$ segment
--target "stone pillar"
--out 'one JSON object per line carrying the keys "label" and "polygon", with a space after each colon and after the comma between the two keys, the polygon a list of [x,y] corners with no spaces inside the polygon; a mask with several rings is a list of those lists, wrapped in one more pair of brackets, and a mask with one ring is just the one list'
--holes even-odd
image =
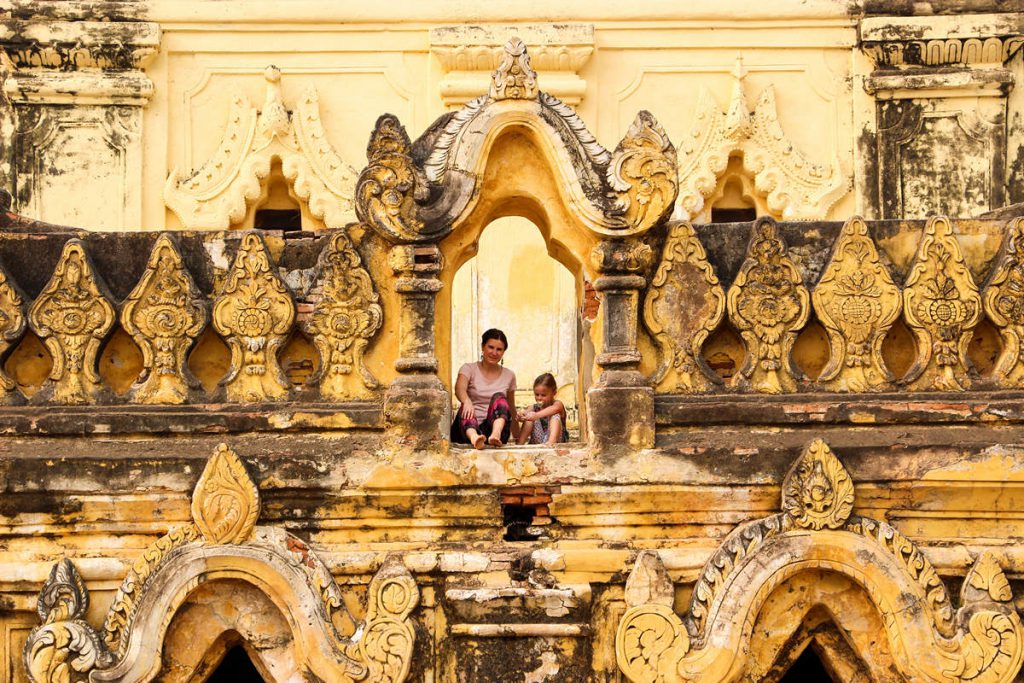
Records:
{"label": "stone pillar", "polygon": [[161,41],[158,24],[134,20],[140,4],[126,1],[100,18],[86,5],[66,3],[20,3],[0,17],[0,48],[5,56],[3,74],[4,121],[0,122],[6,149],[0,168],[0,182],[13,192],[17,213],[44,221],[98,229],[140,229],[142,189],[142,109],[153,95],[153,84],[142,70],[156,54]]}
{"label": "stone pillar", "polygon": [[605,240],[593,250],[592,259],[600,275],[593,284],[602,297],[600,312],[602,329],[602,343],[596,361],[601,370],[600,376],[587,395],[591,444],[599,452],[621,449],[639,449],[653,447],[655,434],[654,415],[654,392],[648,381],[639,371],[640,354],[637,347],[639,292],[647,284],[642,274],[650,264],[652,253],[648,245],[638,240]]}
{"label": "stone pillar", "polygon": [[442,266],[440,250],[434,245],[418,245],[402,244],[391,248],[389,259],[395,278],[394,284],[401,306],[399,325],[399,355],[394,367],[400,374],[389,387],[385,398],[384,415],[389,434],[398,445],[421,448],[446,438],[450,419],[450,402],[448,394],[437,375],[438,366],[434,331],[436,294],[443,285],[437,276]]}

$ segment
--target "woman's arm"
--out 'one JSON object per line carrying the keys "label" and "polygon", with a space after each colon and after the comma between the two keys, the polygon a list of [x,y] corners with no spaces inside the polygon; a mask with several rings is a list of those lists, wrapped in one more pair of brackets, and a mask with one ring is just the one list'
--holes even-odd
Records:
{"label": "woman's arm", "polygon": [[556,400],[549,406],[537,411],[528,411],[525,416],[527,418],[533,420],[548,417],[559,413],[564,415],[564,406],[560,400]]}
{"label": "woman's arm", "polygon": [[506,398],[509,404],[510,410],[510,433],[512,439],[518,440],[520,429],[520,424],[518,418],[518,412],[516,406],[516,399],[515,395],[516,389],[516,381],[514,372],[507,391]]}
{"label": "woman's arm", "polygon": [[455,389],[455,394],[461,404],[461,414],[464,419],[470,419],[474,413],[474,407],[468,395],[468,388],[469,380],[467,376],[460,373],[457,378]]}

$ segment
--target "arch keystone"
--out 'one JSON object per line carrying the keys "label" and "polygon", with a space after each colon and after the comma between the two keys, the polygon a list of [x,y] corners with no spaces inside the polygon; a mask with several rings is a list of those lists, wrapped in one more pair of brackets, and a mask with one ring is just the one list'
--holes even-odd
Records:
{"label": "arch keystone", "polygon": [[242,544],[250,538],[260,513],[260,501],[258,488],[249,476],[238,455],[222,443],[207,463],[193,493],[191,511],[194,522],[207,542],[217,544]]}

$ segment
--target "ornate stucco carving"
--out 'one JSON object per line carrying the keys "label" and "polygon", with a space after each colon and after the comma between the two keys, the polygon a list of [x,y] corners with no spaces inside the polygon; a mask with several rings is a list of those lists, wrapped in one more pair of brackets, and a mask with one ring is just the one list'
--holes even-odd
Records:
{"label": "ornate stucco carving", "polygon": [[79,404],[95,402],[102,389],[96,365],[101,343],[112,327],[116,319],[115,309],[104,293],[105,287],[95,273],[81,241],[73,239],[67,242],[50,281],[33,303],[28,316],[32,329],[44,342],[53,359],[53,366],[45,386],[34,398],[67,404]]}
{"label": "ornate stucco carving", "polygon": [[774,91],[770,86],[763,91],[753,111],[748,110],[742,82],[746,72],[738,60],[734,75],[732,98],[725,112],[721,111],[714,99],[706,89],[699,94],[695,121],[689,133],[679,143],[679,212],[686,218],[695,219],[704,212],[706,199],[712,195],[731,155],[742,155],[744,170],[754,178],[755,190],[765,197],[768,211],[784,220],[824,219],[833,205],[849,190],[850,180],[843,172],[836,151],[827,166],[814,162],[793,146],[779,123]]}
{"label": "ornate stucco carving", "polygon": [[[0,265],[0,359],[13,346],[18,342],[25,330],[27,323],[24,307],[24,298],[17,286]],[[17,387],[16,383],[1,366],[0,369],[0,403],[16,403],[21,401],[20,394],[16,392]]]}
{"label": "ornate stucco carving", "polygon": [[197,384],[186,364],[186,355],[207,323],[208,316],[204,300],[193,282],[171,237],[165,233],[156,240],[144,273],[121,307],[121,325],[131,336],[143,353],[143,373],[131,390],[131,399],[137,403],[178,404],[187,401],[190,386]]}
{"label": "ornate stucco carving", "polygon": [[881,347],[886,334],[897,319],[902,307],[902,297],[886,266],[882,263],[863,219],[855,216],[846,222],[834,244],[831,257],[812,295],[814,309],[829,338],[830,352],[829,361],[817,380],[831,390],[855,392],[877,391],[890,387],[893,379],[882,358]]}
{"label": "ornate stucco carving", "polygon": [[321,360],[319,376],[310,379],[319,382],[321,395],[332,402],[371,397],[370,391],[380,385],[364,363],[363,354],[370,341],[382,326],[383,310],[369,274],[363,266],[362,259],[345,232],[339,231],[332,237],[320,256],[319,271],[315,292],[319,297],[305,326],[319,353]]}
{"label": "ornate stucco carving", "polygon": [[911,390],[936,390],[953,391],[966,389],[972,384],[967,348],[973,329],[980,322],[982,307],[981,297],[967,266],[949,220],[944,217],[935,217],[928,220],[904,286],[903,295],[904,317],[917,342],[917,356],[904,381]]}
{"label": "ornate stucco carving", "polygon": [[755,391],[775,394],[796,391],[796,381],[804,375],[792,362],[791,351],[798,332],[806,323],[810,313],[810,297],[797,267],[789,257],[774,220],[762,217],[754,224],[746,258],[727,295],[727,308],[730,320],[740,333],[747,350],[745,362],[733,379],[734,386],[751,388]]}
{"label": "ornate stucco carving", "polygon": [[536,99],[539,93],[537,82],[537,75],[530,63],[530,56],[525,45],[520,38],[511,38],[505,46],[505,53],[501,63],[493,74],[489,94],[490,98],[495,101],[507,99]]}
{"label": "ornate stucco carving", "polygon": [[852,515],[854,492],[850,475],[822,441],[817,439],[807,447],[783,482],[783,512],[735,528],[706,564],[694,588],[689,613],[681,617],[672,610],[671,591],[648,589],[670,581],[656,551],[642,551],[626,585],[627,610],[619,622],[615,650],[620,669],[632,683],[726,682],[740,680],[748,663],[744,660],[761,611],[770,595],[789,578],[810,570],[842,574],[859,587],[882,616],[888,647],[900,672],[907,680],[935,682],[985,681],[1007,683],[1015,677],[1024,656],[1024,631],[1005,576],[991,554],[980,555],[962,586],[960,608],[955,612],[942,580],[918,548],[887,523]]}
{"label": "ornate stucco carving", "polygon": [[721,381],[708,366],[701,353],[702,344],[721,322],[725,312],[725,294],[699,240],[687,220],[671,224],[660,262],[649,287],[643,305],[643,320],[658,346],[659,362],[652,379],[657,391],[665,393],[693,393],[707,391]]}
{"label": "ornate stucco carving", "polygon": [[1020,388],[1024,383],[1024,356],[1022,346],[1024,339],[1024,218],[1015,218],[1007,227],[1001,256],[994,267],[982,294],[985,313],[1000,331],[1003,346],[992,373],[992,379],[998,385],[1005,388]]}
{"label": "ornate stucco carving", "polygon": [[[105,622],[103,639],[84,619],[88,595],[80,576],[68,559],[56,564],[40,596],[39,611],[43,624],[30,634],[24,653],[33,683],[69,683],[111,681],[139,683],[150,680],[161,669],[160,655],[168,625],[191,591],[204,582],[222,579],[247,581],[266,593],[292,626],[290,646],[297,665],[320,679],[352,683],[366,681],[402,682],[408,676],[415,636],[410,617],[420,598],[414,579],[397,556],[388,556],[369,583],[366,617],[359,623],[348,612],[342,592],[324,563],[305,542],[280,529],[253,526],[261,511],[256,487],[238,457],[222,444],[207,464],[193,494],[193,521],[166,534],[146,549],[125,578],[112,603]],[[342,615],[358,626],[352,638],[339,635],[333,620]]]}
{"label": "ornate stucco carving", "polygon": [[296,314],[295,305],[289,292],[273,264],[264,242],[258,234],[251,232],[243,236],[231,268],[213,306],[212,317],[214,328],[226,341],[231,351],[231,369],[223,381],[229,402],[254,402],[283,399],[289,395],[289,385],[276,356],[291,330]]}
{"label": "ornate stucco carving", "polygon": [[272,66],[266,68],[267,96],[259,110],[239,95],[232,99],[227,127],[216,153],[201,167],[187,178],[178,168],[173,169],[164,187],[164,200],[186,228],[226,229],[242,221],[255,201],[260,198],[273,161],[278,160],[295,196],[307,204],[311,214],[330,228],[340,228],[354,220],[353,195],[356,173],[329,144],[320,116],[318,94],[313,88],[307,89],[293,110],[286,109],[280,90],[281,71]]}
{"label": "ornate stucco carving", "polygon": [[676,151],[664,129],[648,111],[640,111],[614,152],[606,174],[608,183],[612,190],[612,211],[623,216],[632,227],[644,229],[653,225],[663,216],[670,212],[678,192]]}

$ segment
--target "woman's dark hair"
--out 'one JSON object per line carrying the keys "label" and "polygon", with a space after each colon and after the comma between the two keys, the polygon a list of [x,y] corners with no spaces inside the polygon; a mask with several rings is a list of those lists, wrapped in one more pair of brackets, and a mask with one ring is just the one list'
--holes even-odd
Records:
{"label": "woman's dark hair", "polygon": [[489,340],[500,340],[503,344],[506,351],[508,348],[508,342],[505,334],[500,329],[492,328],[485,331],[482,336],[481,346],[484,346]]}
{"label": "woman's dark hair", "polygon": [[551,373],[543,373],[534,380],[533,387],[543,386],[549,389],[553,392],[557,392],[557,383],[554,377]]}

